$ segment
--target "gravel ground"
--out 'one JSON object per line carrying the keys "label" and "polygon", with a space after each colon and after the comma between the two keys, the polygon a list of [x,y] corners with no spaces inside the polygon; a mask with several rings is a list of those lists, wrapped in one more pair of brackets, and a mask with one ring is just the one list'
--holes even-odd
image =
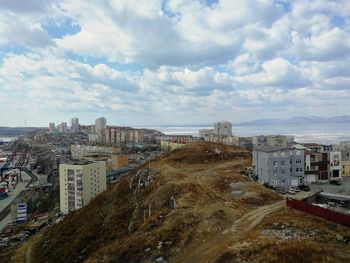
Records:
{"label": "gravel ground", "polygon": [[328,182],[324,183],[314,183],[310,185],[311,190],[312,192],[316,192],[322,190],[325,192],[344,195],[350,195],[350,177],[343,177],[342,181],[342,185],[333,185]]}

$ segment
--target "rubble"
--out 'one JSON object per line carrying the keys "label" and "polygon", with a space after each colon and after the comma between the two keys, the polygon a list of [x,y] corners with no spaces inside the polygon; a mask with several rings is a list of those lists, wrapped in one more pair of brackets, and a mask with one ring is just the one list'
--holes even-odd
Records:
{"label": "rubble", "polygon": [[304,239],[315,240],[316,236],[318,235],[318,231],[311,229],[301,229],[301,228],[288,223],[283,224],[276,224],[278,223],[274,224],[272,229],[266,229],[261,232],[261,236],[271,238],[275,238],[283,240],[297,240]]}

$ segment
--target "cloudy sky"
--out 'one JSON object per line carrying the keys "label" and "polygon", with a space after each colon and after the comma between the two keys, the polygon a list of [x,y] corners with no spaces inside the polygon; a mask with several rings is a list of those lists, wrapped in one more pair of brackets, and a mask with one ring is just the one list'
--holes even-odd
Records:
{"label": "cloudy sky", "polygon": [[97,117],[105,116],[109,124],[142,125],[193,123],[209,123],[223,119],[237,122],[263,118],[280,118],[311,115],[329,116],[350,114],[350,0],[344,0],[164,0],[0,0],[0,126],[23,126],[25,118],[28,126],[47,126],[48,121],[67,122],[73,117],[79,117],[82,123],[91,124]]}

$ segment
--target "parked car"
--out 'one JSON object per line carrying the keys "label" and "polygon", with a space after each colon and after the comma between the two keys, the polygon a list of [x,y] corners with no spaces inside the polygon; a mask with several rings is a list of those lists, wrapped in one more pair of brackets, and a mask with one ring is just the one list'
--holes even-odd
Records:
{"label": "parked car", "polygon": [[310,191],[310,187],[308,185],[302,184],[304,185],[299,185],[298,188],[303,191]]}
{"label": "parked car", "polygon": [[299,188],[295,186],[293,186],[289,187],[295,192],[299,192],[301,190]]}
{"label": "parked car", "polygon": [[281,187],[276,187],[275,190],[277,193],[284,194],[286,193],[286,189]]}
{"label": "parked car", "polygon": [[337,185],[341,185],[341,181],[339,180],[332,180],[331,179],[330,184]]}
{"label": "parked car", "polygon": [[291,186],[290,188],[286,189],[286,193],[293,195],[297,194],[296,193]]}

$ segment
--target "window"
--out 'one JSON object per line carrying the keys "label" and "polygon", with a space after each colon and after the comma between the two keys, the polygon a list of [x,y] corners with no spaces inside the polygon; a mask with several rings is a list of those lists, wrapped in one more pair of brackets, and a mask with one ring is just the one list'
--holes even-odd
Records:
{"label": "window", "polygon": [[285,152],[281,152],[281,156],[285,156]]}
{"label": "window", "polygon": [[276,167],[278,166],[278,162],[277,161],[273,161],[273,166]]}
{"label": "window", "polygon": [[300,159],[296,159],[296,164],[301,164],[302,162],[302,160]]}
{"label": "window", "polygon": [[282,170],[281,173],[283,175],[285,175],[285,170]]}
{"label": "window", "polygon": [[296,168],[296,172],[299,173],[303,172],[302,171],[302,168]]}
{"label": "window", "polygon": [[278,152],[274,152],[273,155],[275,157],[279,156],[278,155]]}
{"label": "window", "polygon": [[296,153],[296,155],[300,155],[301,154],[300,150],[297,150]]}
{"label": "window", "polygon": [[277,175],[277,170],[274,170],[273,173],[275,175]]}
{"label": "window", "polygon": [[285,161],[281,161],[281,166],[285,166]]}

